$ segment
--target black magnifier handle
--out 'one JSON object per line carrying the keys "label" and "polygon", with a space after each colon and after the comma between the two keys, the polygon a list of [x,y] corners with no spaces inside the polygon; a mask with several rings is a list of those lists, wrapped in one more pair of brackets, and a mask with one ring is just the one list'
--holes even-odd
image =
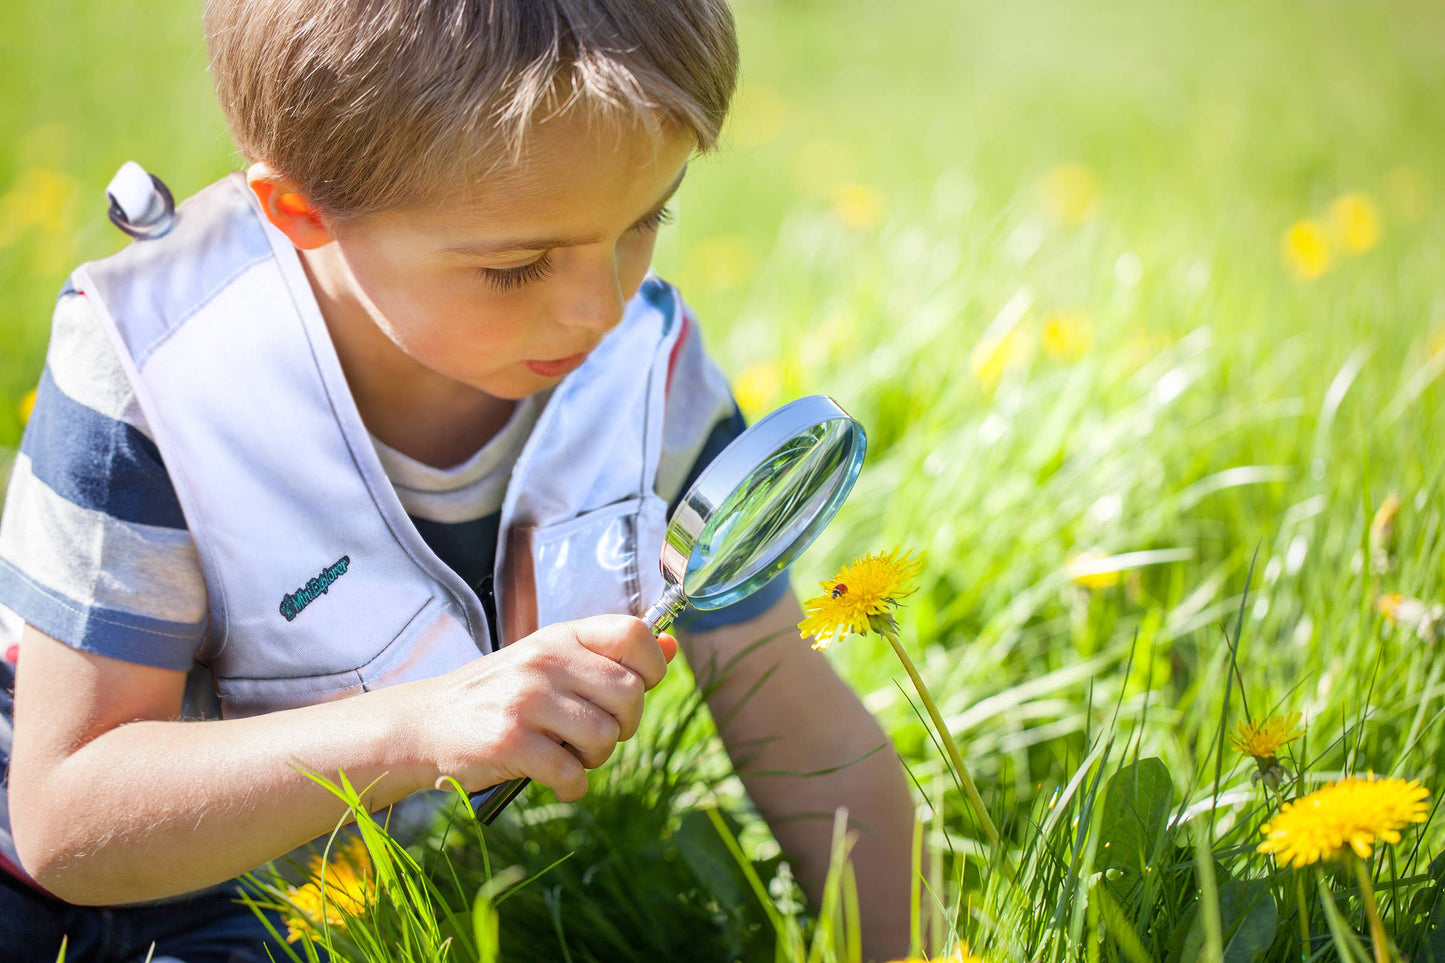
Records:
{"label": "black magnifier handle", "polygon": [[[490,824],[502,811],[530,782],[529,778],[523,777],[505,782],[473,794],[469,798],[475,817],[484,824]],[[679,586],[667,585],[662,597],[650,607],[643,617],[656,637],[672,625],[673,621],[686,605],[686,597]]]}
{"label": "black magnifier handle", "polygon": [[526,786],[530,781],[527,777],[502,783],[470,796],[470,800],[475,817],[484,824],[491,824],[502,811]]}

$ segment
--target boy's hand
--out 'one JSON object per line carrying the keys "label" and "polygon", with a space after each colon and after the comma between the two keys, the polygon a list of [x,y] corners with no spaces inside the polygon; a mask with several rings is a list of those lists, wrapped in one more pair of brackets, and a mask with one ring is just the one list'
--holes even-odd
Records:
{"label": "boy's hand", "polygon": [[644,621],[630,616],[606,615],[550,626],[445,675],[414,683],[419,701],[411,730],[423,782],[446,788],[445,777],[454,777],[469,793],[521,776],[552,787],[561,801],[573,801],[586,794],[586,771],[607,761],[619,741],[630,738],[638,729],[645,692],[661,681],[676,650],[676,641],[667,635],[655,639]]}

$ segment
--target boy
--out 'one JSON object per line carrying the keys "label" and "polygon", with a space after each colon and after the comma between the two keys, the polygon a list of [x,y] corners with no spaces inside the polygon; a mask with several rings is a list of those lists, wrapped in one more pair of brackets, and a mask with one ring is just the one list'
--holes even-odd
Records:
{"label": "boy", "polygon": [[[640,0],[209,0],[205,16],[212,72],[232,130],[251,166],[201,192],[176,212],[169,232],[77,271],[58,304],[45,374],[0,525],[0,602],[23,620],[15,698],[0,930],[8,958],[54,959],[60,932],[71,932],[71,954],[135,953],[203,960],[213,945],[239,939],[250,910],[226,905],[224,882],[330,830],[336,803],[294,765],[375,785],[374,809],[456,777],[470,792],[526,775],[570,801],[639,721],[645,691],[662,679],[675,642],[654,639],[638,617],[660,587],[656,561],[668,503],[739,428],[735,407],[676,292],[647,272],[656,232],[692,154],[713,147],[736,81],[733,21],[720,0],[659,3]],[[690,661],[705,673],[764,637],[709,700],[726,742],[758,772],[812,772],[867,757],[826,777],[751,776],[744,781],[814,896],[826,871],[832,820],[799,818],[847,807],[861,833],[855,857],[869,954],[882,959],[905,952],[912,805],[883,733],[826,664],[791,635],[800,607],[782,582],[729,611],[678,630]],[[171,224],[160,195],[128,196],[117,221],[144,235],[134,211],[150,206],[161,229]]]}

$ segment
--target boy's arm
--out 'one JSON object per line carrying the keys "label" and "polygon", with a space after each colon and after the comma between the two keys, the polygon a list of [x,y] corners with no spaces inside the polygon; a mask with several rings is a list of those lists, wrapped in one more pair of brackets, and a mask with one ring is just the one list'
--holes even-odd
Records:
{"label": "boy's arm", "polygon": [[586,769],[600,765],[636,729],[645,691],[665,673],[665,651],[640,619],[606,616],[552,626],[444,675],[314,705],[232,720],[176,721],[186,674],[79,651],[28,626],[19,651],[9,800],[13,834],[23,864],[41,885],[68,902],[96,905],[136,902],[180,894],[230,879],[333,829],[344,808],[337,799],[294,768],[301,764],[335,781],[340,768],[358,789],[383,776],[365,801],[373,811],[452,775],[470,792],[523,775],[554,788],[566,800],[586,792]]}
{"label": "boy's arm", "polygon": [[[845,806],[857,840],[852,855],[862,916],[865,958],[882,960],[905,957],[908,951],[911,855],[914,812],[904,773],[889,740],[849,686],[835,674],[827,660],[798,635],[801,607],[791,590],[764,614],[750,621],[697,633],[679,633],[683,649],[701,684],[717,683],[707,702],[749,794],[770,825],[811,901],[820,899],[829,862],[835,809]],[[731,670],[721,679],[716,674],[736,658]],[[762,639],[767,640],[745,655],[740,654]],[[840,766],[844,768],[818,775],[806,775]]]}

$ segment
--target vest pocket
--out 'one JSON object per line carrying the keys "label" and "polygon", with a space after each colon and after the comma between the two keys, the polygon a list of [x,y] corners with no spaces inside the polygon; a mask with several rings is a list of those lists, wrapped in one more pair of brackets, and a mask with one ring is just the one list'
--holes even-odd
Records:
{"label": "vest pocket", "polygon": [[[606,613],[641,615],[654,600],[651,596],[661,583],[658,560],[663,526],[658,523],[667,510],[664,501],[651,493],[611,504],[566,521],[528,529],[526,542],[529,548],[535,607],[535,627]],[[514,563],[526,565],[526,560],[513,558]]]}

